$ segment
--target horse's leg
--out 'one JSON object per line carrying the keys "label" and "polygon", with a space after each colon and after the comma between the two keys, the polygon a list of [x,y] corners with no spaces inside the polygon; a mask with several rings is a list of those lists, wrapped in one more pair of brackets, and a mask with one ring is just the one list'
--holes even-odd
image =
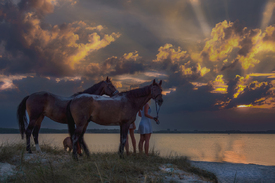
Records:
{"label": "horse's leg", "polygon": [[44,117],[42,114],[38,119],[37,118],[36,125],[34,127],[33,132],[32,132],[36,148],[37,153],[38,152],[42,152],[41,151],[38,140],[38,136],[41,125],[41,123]]}
{"label": "horse's leg", "polygon": [[86,133],[86,131],[88,124],[89,123],[87,123],[83,130],[83,131],[80,137],[79,142],[83,149],[85,153],[89,158],[90,154],[90,153],[84,140],[84,136],[83,138],[85,131]]}
{"label": "horse's leg", "polygon": [[120,125],[120,141],[119,152],[120,158],[124,158],[123,154],[124,150],[124,147],[126,143],[128,132],[129,127],[131,123],[127,124],[129,123],[122,123],[124,124]]}
{"label": "horse's leg", "polygon": [[76,126],[75,132],[74,133],[72,137],[73,149],[73,153],[72,155],[75,160],[78,160],[77,155],[77,144],[79,140],[80,139],[83,132],[84,128],[86,125],[82,125],[80,126]]}
{"label": "horse's leg", "polygon": [[26,151],[29,151],[27,152],[32,153],[30,145],[30,140],[31,134],[35,125],[36,120],[31,120],[30,119],[29,124],[26,130]]}

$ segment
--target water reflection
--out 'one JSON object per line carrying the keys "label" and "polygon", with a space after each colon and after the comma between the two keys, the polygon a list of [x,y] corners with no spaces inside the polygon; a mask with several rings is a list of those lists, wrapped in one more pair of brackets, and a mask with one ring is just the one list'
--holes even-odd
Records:
{"label": "water reflection", "polygon": [[234,140],[236,141],[232,141],[227,145],[229,145],[228,149],[224,148],[225,147],[221,146],[225,144],[216,144],[216,157],[215,161],[218,162],[224,162],[241,163],[247,163],[245,154],[244,147],[245,145],[243,141],[239,140]]}
{"label": "water reflection", "polygon": [[[152,134],[150,142],[150,148],[159,152],[161,156],[169,156],[173,155],[186,156],[192,160],[199,161],[229,162],[236,163],[243,163],[247,164],[249,163],[265,165],[275,165],[275,159],[274,155],[275,149],[275,135],[273,134],[229,134]],[[119,142],[119,134],[85,134],[84,138],[91,152],[115,152],[118,150]],[[56,147],[63,148],[62,141],[69,135],[65,134],[40,134],[39,139],[41,144],[46,143]],[[18,134],[0,134],[0,144],[5,143],[15,143],[20,142],[25,143],[25,139],[21,141],[21,136]],[[135,134],[136,140],[139,141],[139,134]],[[130,151],[133,151],[131,144],[130,146]]]}

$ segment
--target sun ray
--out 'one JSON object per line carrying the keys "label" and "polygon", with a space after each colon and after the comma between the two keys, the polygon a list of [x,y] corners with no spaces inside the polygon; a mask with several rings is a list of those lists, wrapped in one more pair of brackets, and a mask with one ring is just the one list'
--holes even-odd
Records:
{"label": "sun ray", "polygon": [[195,12],[196,16],[201,28],[203,33],[205,37],[208,37],[210,34],[211,30],[203,13],[203,11],[201,5],[200,0],[190,0],[190,2]]}
{"label": "sun ray", "polygon": [[261,26],[262,31],[263,30],[267,27],[270,20],[272,16],[275,6],[275,0],[269,0],[266,4],[263,14]]}

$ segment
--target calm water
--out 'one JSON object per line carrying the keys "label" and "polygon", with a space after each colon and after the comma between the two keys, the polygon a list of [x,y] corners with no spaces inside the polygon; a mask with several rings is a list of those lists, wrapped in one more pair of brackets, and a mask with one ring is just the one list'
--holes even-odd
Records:
{"label": "calm water", "polygon": [[[150,147],[157,151],[159,151],[161,156],[174,155],[179,155],[188,156],[191,160],[200,161],[210,161],[221,162],[223,161],[235,163],[243,163],[247,164],[250,163],[264,165],[275,165],[275,134],[152,134],[150,142]],[[85,134],[85,140],[91,152],[113,152],[118,150],[119,140],[119,134]],[[62,143],[64,138],[68,136],[67,134],[40,134],[39,138],[40,144],[45,143],[49,143],[54,146],[62,148],[63,144]],[[0,134],[0,144],[5,143],[25,142],[25,140],[21,140],[21,136],[18,134]],[[136,135],[137,144],[139,139],[139,134]]]}

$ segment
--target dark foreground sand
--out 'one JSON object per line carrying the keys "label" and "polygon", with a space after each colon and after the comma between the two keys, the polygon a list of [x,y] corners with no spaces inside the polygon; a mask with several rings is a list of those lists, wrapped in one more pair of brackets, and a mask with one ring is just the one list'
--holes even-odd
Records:
{"label": "dark foreground sand", "polygon": [[242,164],[226,163],[210,162],[192,161],[191,163],[192,165],[211,172],[215,174],[217,177],[219,182],[222,183],[234,183],[234,179],[236,183],[275,183],[275,166],[266,166],[251,164]]}

